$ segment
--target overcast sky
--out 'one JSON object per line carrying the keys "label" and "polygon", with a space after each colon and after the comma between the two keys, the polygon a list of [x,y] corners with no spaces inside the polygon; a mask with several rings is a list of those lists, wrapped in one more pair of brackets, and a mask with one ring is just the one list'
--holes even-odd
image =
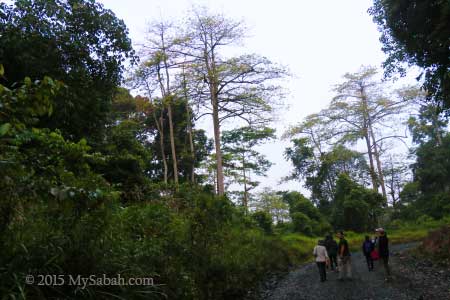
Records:
{"label": "overcast sky", "polygon": [[[267,57],[273,61],[287,66],[293,75],[286,83],[290,93],[286,101],[287,108],[279,113],[280,119],[274,126],[279,137],[288,126],[301,121],[306,115],[317,112],[328,104],[333,95],[331,91],[332,86],[342,81],[342,75],[348,72],[356,72],[361,65],[381,66],[384,57],[379,40],[379,33],[367,10],[372,4],[372,0],[325,0],[321,1],[289,0],[266,1],[234,0],[198,0],[194,1],[172,0],[101,0],[105,7],[110,9],[120,18],[124,20],[130,31],[130,35],[135,45],[143,41],[147,24],[153,20],[176,20],[182,18],[193,5],[206,6],[210,11],[223,13],[229,17],[244,21],[249,30],[249,36],[241,49],[243,53],[256,53]],[[261,187],[271,187],[278,190],[287,189],[303,190],[298,182],[279,183],[280,179],[289,174],[292,167],[283,157],[284,148],[290,143],[278,141],[264,146],[260,149],[275,164],[269,172],[268,177],[262,180]],[[202,126],[207,127],[211,120],[204,120]]]}

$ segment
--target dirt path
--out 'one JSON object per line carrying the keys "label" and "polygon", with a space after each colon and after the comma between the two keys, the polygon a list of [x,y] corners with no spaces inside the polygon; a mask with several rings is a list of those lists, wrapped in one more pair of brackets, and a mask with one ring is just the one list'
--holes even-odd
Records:
{"label": "dirt path", "polygon": [[[391,252],[390,263],[392,271],[392,278],[390,282],[385,282],[384,277],[384,270],[382,266],[379,262],[375,262],[375,268],[374,272],[368,272],[364,256],[360,253],[352,253],[352,264],[353,280],[341,282],[337,280],[338,274],[332,271],[327,272],[327,281],[322,283],[319,279],[318,269],[316,265],[312,263],[306,265],[286,275],[272,290],[263,292],[261,299],[274,300],[307,300],[311,299],[316,300],[326,299],[343,300],[383,300],[387,299],[398,300],[428,299],[420,290],[421,287],[409,278],[401,264],[398,254],[417,245],[415,244],[404,244],[391,246]],[[450,293],[449,297],[444,299],[450,299]]]}

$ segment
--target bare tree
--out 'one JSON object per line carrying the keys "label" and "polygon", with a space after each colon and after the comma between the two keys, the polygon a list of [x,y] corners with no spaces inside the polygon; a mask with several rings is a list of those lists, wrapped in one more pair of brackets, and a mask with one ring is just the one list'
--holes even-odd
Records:
{"label": "bare tree", "polygon": [[[362,138],[365,142],[366,146],[373,189],[378,191],[379,186],[385,199],[387,195],[385,185],[380,150],[380,141],[387,139],[397,139],[406,138],[406,135],[399,135],[391,124],[392,119],[400,116],[406,104],[405,99],[394,95],[386,96],[383,88],[383,84],[373,78],[377,72],[376,68],[372,67],[362,67],[359,72],[352,74],[346,73],[344,77],[346,81],[336,86],[335,90],[337,94],[333,99],[331,105],[320,113],[323,116],[328,119],[334,129],[334,135],[338,138],[338,142],[344,143],[349,142],[353,143]],[[390,133],[388,129],[394,129]]]}
{"label": "bare tree", "polygon": [[212,15],[204,11],[196,11],[188,22],[188,31],[185,39],[185,48],[178,51],[190,58],[189,71],[190,81],[194,86],[195,102],[205,111],[200,116],[211,114],[213,122],[217,171],[217,191],[219,195],[224,194],[225,188],[224,184],[223,161],[221,149],[221,124],[229,118],[240,119],[251,125],[264,125],[270,121],[275,103],[283,97],[282,90],[274,81],[283,77],[288,74],[284,69],[274,64],[267,59],[257,55],[244,55],[237,57],[225,58],[222,51],[229,46],[234,46],[240,43],[244,35],[245,29],[242,23],[226,18],[222,15]]}
{"label": "bare tree", "polygon": [[[167,108],[168,121],[169,127],[169,135],[171,150],[174,183],[178,185],[178,168],[173,125],[174,123],[172,109],[172,102],[175,97],[176,89],[176,85],[171,81],[175,78],[174,70],[179,68],[182,64],[179,57],[173,49],[179,46],[179,41],[176,32],[176,27],[170,22],[159,21],[150,24],[145,44],[142,47],[141,54],[144,58],[140,67],[141,71],[147,75],[146,80],[146,84],[152,86],[153,90],[159,89],[159,95],[162,100],[162,109]],[[163,126],[161,119],[161,123],[158,127],[161,136],[162,150],[163,148]],[[167,177],[167,170],[165,166],[165,178]],[[163,158],[163,162],[166,167],[165,157]]]}

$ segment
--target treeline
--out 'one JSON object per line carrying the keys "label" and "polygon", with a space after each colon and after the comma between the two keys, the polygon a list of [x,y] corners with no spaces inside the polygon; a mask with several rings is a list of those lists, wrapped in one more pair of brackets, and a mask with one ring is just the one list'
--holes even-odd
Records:
{"label": "treeline", "polygon": [[[291,127],[284,136],[291,139],[292,146],[286,149],[285,156],[294,164],[294,169],[288,179],[301,180],[311,192],[311,199],[334,227],[357,231],[368,231],[381,222],[385,224],[395,219],[414,220],[424,215],[437,219],[449,215],[449,166],[447,161],[450,154],[448,146],[448,120],[438,103],[426,102],[426,93],[415,87],[405,87],[394,90],[375,77],[376,69],[372,67],[363,67],[358,73],[344,75],[344,82],[335,87],[336,94],[328,107],[317,113],[307,116],[303,122]],[[409,151],[404,151],[406,145]],[[404,134],[409,130],[410,135]]]}

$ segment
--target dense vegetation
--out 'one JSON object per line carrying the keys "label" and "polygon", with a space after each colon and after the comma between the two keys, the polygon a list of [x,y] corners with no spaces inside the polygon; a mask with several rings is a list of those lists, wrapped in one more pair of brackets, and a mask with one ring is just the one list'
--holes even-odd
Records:
{"label": "dense vegetation", "polygon": [[[285,150],[285,158],[293,163],[293,171],[287,179],[301,181],[310,192],[310,198],[296,191],[255,190],[272,163],[258,151],[258,146],[277,137],[270,126],[274,110],[281,106],[284,93],[279,81],[288,75],[286,69],[257,54],[226,57],[222,47],[238,44],[245,35],[243,24],[222,16],[199,10],[185,22],[175,25],[162,22],[150,24],[148,40],[137,56],[132,47],[125,24],[95,0],[22,0],[10,5],[0,3],[0,294],[6,299],[40,299],[53,298],[76,299],[234,299],[242,297],[268,272],[287,270],[288,266],[306,260],[317,237],[341,229],[358,232],[349,234],[350,241],[356,245],[364,232],[379,226],[387,226],[400,232],[392,238],[399,241],[418,238],[407,233],[415,220],[420,237],[426,235],[423,229],[448,223],[450,212],[450,138],[447,119],[440,103],[447,92],[430,90],[435,98],[415,87],[392,90],[377,79],[375,67],[364,67],[356,74],[346,74],[329,106],[290,128],[284,135],[293,144]],[[119,286],[28,285],[24,280],[28,274],[88,276],[104,274],[112,278],[120,274],[126,278],[153,277],[154,285]],[[409,127],[414,145],[409,154],[415,161],[410,165],[396,154],[395,140],[404,139],[397,133],[402,126]],[[195,125],[198,119],[208,115],[212,117],[213,139]],[[220,129],[226,120],[232,120],[235,128],[228,130]],[[124,80],[125,62],[130,65],[130,76]]]}

